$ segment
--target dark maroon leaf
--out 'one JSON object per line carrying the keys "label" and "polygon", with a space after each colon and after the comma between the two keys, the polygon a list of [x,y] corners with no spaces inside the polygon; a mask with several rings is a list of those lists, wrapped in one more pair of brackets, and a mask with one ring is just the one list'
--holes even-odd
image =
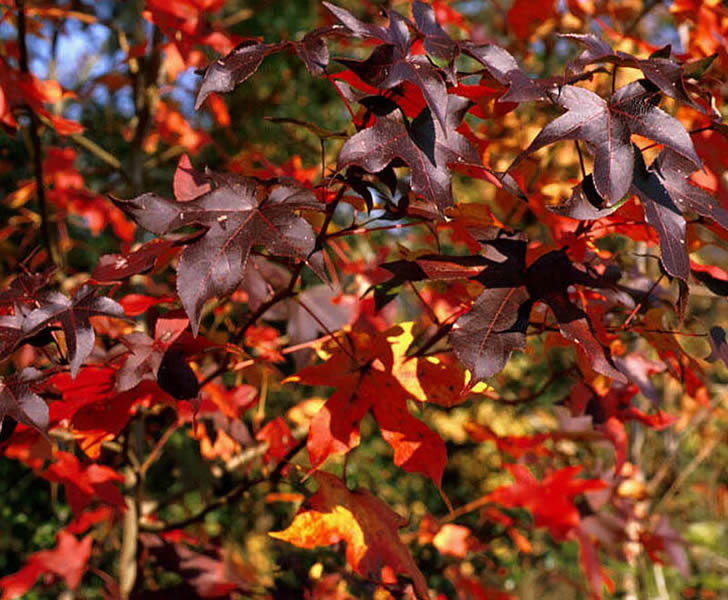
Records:
{"label": "dark maroon leaf", "polygon": [[[309,223],[296,214],[296,210],[321,210],[321,205],[309,190],[293,185],[274,185],[259,203],[257,182],[245,177],[210,173],[209,176],[218,187],[189,203],[170,200],[152,193],[147,193],[130,200],[114,199],[115,203],[146,229],[156,234],[166,234],[187,225],[198,225],[205,228],[205,232],[186,247],[180,258],[177,275],[177,290],[185,310],[189,316],[193,333],[197,334],[204,302],[214,297],[230,294],[241,284],[252,248],[256,245],[263,245],[271,254],[307,260],[315,245],[315,235]],[[325,277],[320,257],[315,257],[308,262],[321,279]]]}
{"label": "dark maroon leaf", "polygon": [[393,11],[385,11],[390,20],[387,28],[364,23],[345,10],[324,1],[325,6],[349,29],[359,37],[377,39],[385,43],[376,48],[366,61],[339,59],[341,63],[346,65],[368,84],[383,90],[390,90],[404,82],[410,82],[421,90],[432,114],[439,122],[445,135],[449,133],[447,129],[446,112],[448,105],[447,89],[441,71],[424,56],[410,54],[410,38],[407,19]]}
{"label": "dark maroon leaf", "polygon": [[113,282],[122,280],[137,274],[145,273],[153,268],[160,255],[174,246],[176,242],[169,240],[155,239],[146,243],[136,250],[125,255],[117,254],[103,255],[99,260],[91,276],[96,282]]}
{"label": "dark maroon leaf", "polygon": [[690,211],[714,221],[724,229],[728,230],[728,212],[720,206],[717,200],[710,194],[697,186],[690,183],[689,176],[696,171],[691,162],[670,149],[664,149],[657,158],[651,168],[656,174],[674,202],[679,206],[682,211]]}
{"label": "dark maroon leaf", "polygon": [[348,11],[330,3],[324,1],[323,5],[344,25],[354,34],[359,37],[366,38],[372,38],[381,40],[394,45],[400,36],[394,34],[394,32],[381,26],[365,23],[355,17]]}
{"label": "dark maroon leaf", "polygon": [[578,185],[574,187],[571,196],[557,205],[548,206],[549,210],[559,215],[579,220],[592,220],[604,217],[612,213],[618,209],[619,204],[612,206],[607,206],[604,200],[598,193],[595,188],[592,175],[590,174],[585,177]]}
{"label": "dark maroon leaf", "polygon": [[402,55],[397,47],[390,44],[377,46],[368,59],[361,61],[346,59],[336,59],[350,69],[365,82],[381,90],[390,90],[406,81],[412,83],[421,90],[429,108],[442,126],[446,125],[446,117],[445,112],[448,102],[448,95],[446,86],[439,69],[430,63],[426,57],[421,55]]}
{"label": "dark maroon leaf", "polygon": [[72,299],[58,292],[51,292],[44,296],[39,306],[28,315],[23,324],[24,333],[28,337],[35,335],[46,327],[55,323],[59,323],[64,333],[69,356],[71,374],[74,379],[83,362],[92,351],[95,339],[94,331],[88,319],[92,316],[102,315],[119,318],[126,318],[122,307],[115,301],[107,297],[97,297],[95,288],[85,285],[79,288]]}
{"label": "dark maroon leaf", "polygon": [[627,383],[627,379],[623,373],[616,369],[608,352],[596,338],[587,314],[570,302],[567,293],[563,291],[550,294],[544,299],[556,316],[561,333],[565,338],[578,344],[584,351],[590,360],[592,368],[596,371],[622,383]]}
{"label": "dark maroon leaf", "polygon": [[709,339],[712,350],[711,354],[705,359],[710,362],[714,362],[719,359],[728,367],[728,344],[726,341],[726,334],[724,329],[718,326],[712,326],[709,332]]}
{"label": "dark maroon leaf", "polygon": [[479,157],[466,138],[454,130],[461,121],[468,104],[465,99],[450,94],[448,98],[446,120],[448,131],[446,135],[440,124],[432,119],[427,108],[408,126],[396,113],[390,116],[378,117],[374,125],[352,136],[341,149],[337,163],[338,171],[350,165],[357,165],[372,173],[381,171],[396,158],[403,160],[410,169],[412,190],[423,197],[428,203],[441,210],[453,204],[449,164],[467,165],[482,168]]}
{"label": "dark maroon leaf", "polygon": [[330,34],[335,31],[335,27],[325,27],[316,29],[306,34],[300,42],[294,43],[295,51],[304,62],[309,72],[315,76],[321,76],[325,74],[328,66],[330,57],[328,48],[323,37]]}
{"label": "dark maroon leaf", "polygon": [[670,58],[670,45],[655,52],[647,59],[639,59],[623,52],[615,52],[609,45],[594,34],[561,34],[560,37],[576,41],[585,47],[584,51],[573,61],[566,66],[568,70],[581,70],[584,66],[598,62],[608,62],[621,66],[640,69],[648,80],[665,94],[700,111],[704,111],[703,107],[694,102],[687,92],[683,79],[684,73],[684,67]]}
{"label": "dark maroon leaf", "polygon": [[19,374],[4,379],[0,378],[0,426],[2,426],[4,417],[8,416],[20,423],[43,432],[47,430],[49,419],[48,407],[44,400],[31,390],[31,383],[41,378],[41,372],[33,368],[25,368]]}
{"label": "dark maroon leaf", "polygon": [[8,305],[16,303],[22,303],[26,304],[35,302],[37,296],[40,289],[47,285],[56,268],[52,267],[40,273],[28,273],[24,272],[17,275],[10,284],[8,288],[0,293],[0,305]]}
{"label": "dark maroon leaf", "polygon": [[526,331],[532,304],[525,285],[515,287],[487,288],[475,301],[470,311],[458,319],[449,335],[449,339],[457,355],[465,366],[472,372],[473,379],[479,381],[498,373],[506,364],[513,350],[526,348]]}
{"label": "dark maroon leaf", "polygon": [[648,170],[645,166],[640,153],[635,152],[635,174],[633,186],[643,205],[647,222],[657,231],[660,240],[661,256],[661,261],[668,274],[686,282],[690,271],[687,243],[686,223],[679,207],[664,185],[664,181],[656,171],[652,168]]}
{"label": "dark maroon leaf", "polygon": [[526,269],[525,264],[526,239],[522,234],[511,234],[495,228],[486,228],[478,237],[488,264],[476,277],[486,288],[473,305],[471,311],[458,319],[450,334],[450,342],[463,364],[471,370],[474,380],[480,380],[493,375],[503,368],[513,350],[525,347],[526,334],[531,308],[537,300],[546,303],[553,311],[563,335],[581,346],[589,357],[595,370],[621,382],[626,382],[624,375],[615,369],[608,352],[595,337],[591,324],[586,314],[571,302],[568,295],[568,288],[575,284],[596,287],[614,285],[613,279],[594,276],[581,266],[573,264],[564,251],[552,251],[542,256]]}
{"label": "dark maroon leaf", "polygon": [[522,71],[514,57],[503,48],[495,44],[476,45],[465,41],[461,46],[463,53],[477,60],[497,82],[509,88],[505,94],[501,96],[500,101],[517,103],[531,101],[544,100],[548,98],[547,87],[538,82],[531,79]]}
{"label": "dark maroon leaf", "polygon": [[171,346],[165,353],[161,361],[157,374],[157,382],[159,387],[176,399],[181,400],[191,400],[197,398],[199,391],[199,383],[194,372],[186,361],[182,350]]}
{"label": "dark maroon leaf", "polygon": [[0,362],[8,357],[25,336],[23,329],[24,316],[20,311],[19,305],[16,305],[14,314],[0,316]]}
{"label": "dark maroon leaf", "polygon": [[675,119],[655,106],[657,95],[645,80],[639,80],[617,90],[609,103],[591,91],[571,85],[565,85],[557,91],[550,91],[551,100],[568,111],[545,126],[528,148],[517,157],[515,164],[531,153],[549,144],[563,140],[584,139],[595,157],[593,178],[595,190],[612,206],[629,191],[633,176],[634,152],[630,137],[630,133],[637,133],[663,144],[687,158],[699,167],[701,162],[684,127]]}
{"label": "dark maroon leaf", "polygon": [[195,102],[195,109],[199,110],[209,94],[215,92],[229,92],[256,72],[265,57],[286,47],[287,43],[266,44],[250,40],[240,44],[227,55],[216,60],[208,66],[204,74]]}
{"label": "dark maroon leaf", "polygon": [[415,0],[412,5],[412,12],[417,30],[424,36],[424,40],[425,50],[433,57],[451,62],[456,58],[459,53],[459,46],[436,21],[433,8],[428,4],[419,0]]}

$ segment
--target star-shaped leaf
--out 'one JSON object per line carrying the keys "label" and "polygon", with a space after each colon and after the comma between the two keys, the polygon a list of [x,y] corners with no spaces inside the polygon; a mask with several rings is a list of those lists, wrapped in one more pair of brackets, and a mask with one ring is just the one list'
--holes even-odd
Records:
{"label": "star-shaped leaf", "polygon": [[32,390],[31,383],[41,377],[41,373],[36,369],[28,367],[24,369],[18,374],[4,379],[0,378],[0,428],[2,428],[3,417],[8,416],[18,422],[43,432],[47,431],[49,420],[49,413],[47,403]]}
{"label": "star-shaped leaf", "polygon": [[429,596],[426,580],[416,564],[408,549],[399,537],[398,529],[406,525],[408,521],[393,511],[381,500],[365,489],[350,491],[340,479],[328,473],[318,472],[313,475],[319,484],[319,489],[306,503],[305,508],[300,510],[289,527],[283,531],[271,532],[271,536],[302,548],[312,548],[331,545],[340,541],[346,541],[346,560],[355,572],[371,580],[389,582],[381,570],[385,567],[411,578],[418,600],[426,600]]}
{"label": "star-shaped leaf", "polygon": [[705,191],[689,182],[689,177],[695,170],[690,162],[683,157],[669,149],[665,149],[650,166],[646,167],[639,152],[635,151],[635,176],[633,184],[634,191],[642,201],[647,221],[657,232],[660,238],[661,260],[667,273],[686,282],[690,271],[690,263],[688,254],[686,224],[682,213],[688,211],[709,218],[728,231],[728,212],[719,206],[717,200]]}
{"label": "star-shaped leaf", "polygon": [[456,58],[460,51],[458,45],[447,33],[436,20],[434,11],[431,5],[419,0],[415,0],[412,4],[412,13],[417,29],[424,37],[424,44],[426,52],[434,57],[451,62]]}
{"label": "star-shaped leaf", "polygon": [[514,165],[531,153],[549,144],[563,140],[584,140],[594,155],[593,181],[597,193],[611,205],[617,203],[629,190],[633,178],[634,152],[630,136],[632,132],[647,137],[668,147],[689,160],[699,168],[702,164],[687,132],[680,122],[658,108],[659,92],[646,80],[639,80],[618,89],[608,103],[590,90],[570,85],[566,85],[550,93],[552,101],[568,111],[545,126],[527,149],[518,156]]}
{"label": "star-shaped leaf", "polygon": [[402,16],[393,11],[386,11],[389,18],[388,28],[361,22],[347,11],[324,1],[325,6],[348,28],[357,36],[376,39],[385,42],[374,50],[368,59],[361,61],[338,59],[358,75],[366,83],[382,90],[389,90],[405,82],[411,83],[420,89],[431,113],[439,123],[446,135],[448,135],[446,113],[448,106],[448,97],[447,88],[440,69],[435,66],[424,56],[411,53],[411,42],[407,22]]}
{"label": "star-shaped leaf", "polygon": [[[340,345],[331,345],[333,353],[326,363],[305,368],[287,380],[313,385],[335,386],[335,391],[311,422],[307,444],[311,465],[317,469],[330,455],[345,454],[360,444],[359,424],[366,414],[371,411],[380,427],[383,438],[394,448],[394,463],[409,472],[418,472],[430,477],[439,488],[447,458],[444,444],[441,438],[421,421],[410,414],[407,403],[411,395],[393,374],[394,362],[392,347],[386,333],[357,329],[355,324],[353,332],[341,340]],[[401,332],[397,330],[390,333],[396,336]]]}
{"label": "star-shaped leaf", "polygon": [[110,298],[97,296],[97,289],[86,284],[77,290],[72,299],[58,292],[50,292],[43,297],[40,307],[32,311],[23,322],[23,327],[26,337],[35,335],[48,326],[58,322],[64,332],[72,377],[75,377],[83,362],[90,354],[94,346],[95,334],[89,320],[91,316],[100,315],[126,319],[122,306]]}
{"label": "star-shaped leaf", "polygon": [[[225,175],[209,173],[209,177],[216,188],[192,200],[183,202],[168,199],[153,193],[147,193],[129,200],[114,199],[115,203],[146,229],[157,234],[169,233],[187,225],[196,225],[205,228],[204,233],[187,245],[180,258],[177,274],[177,291],[189,317],[193,333],[197,336],[203,305],[207,300],[233,292],[242,283],[251,251],[255,245],[263,245],[271,254],[307,260],[315,245],[315,235],[308,222],[295,213],[299,210],[321,210],[321,205],[311,192],[294,184],[278,184],[266,189],[258,185],[255,180],[230,174]],[[315,257],[308,262],[321,278],[325,278],[321,257]]]}
{"label": "star-shaped leaf", "polygon": [[618,66],[640,69],[646,78],[666,95],[675,99],[698,110],[704,111],[704,108],[697,104],[689,95],[685,87],[684,79],[684,67],[670,58],[670,47],[668,46],[657,51],[646,59],[639,59],[629,54],[619,51],[615,52],[609,45],[594,34],[560,34],[562,38],[573,40],[585,47],[582,53],[573,61],[567,65],[567,70],[581,70],[584,66],[598,62],[608,62]]}
{"label": "star-shaped leaf", "polygon": [[232,90],[255,73],[266,56],[279,51],[286,47],[287,43],[265,44],[251,39],[240,44],[227,55],[214,61],[206,68],[195,102],[195,109],[199,110],[209,94],[215,92],[228,92]]}
{"label": "star-shaped leaf", "polygon": [[337,163],[337,170],[356,164],[369,172],[379,172],[397,158],[403,160],[410,169],[412,190],[440,211],[453,204],[451,188],[451,175],[448,165],[453,164],[483,168],[479,157],[467,139],[455,130],[468,107],[468,102],[462,98],[450,95],[448,99],[446,118],[448,135],[438,121],[432,119],[429,109],[425,108],[409,125],[401,119],[398,111],[378,117],[374,125],[357,133],[346,142],[340,151]]}
{"label": "star-shaped leaf", "polygon": [[473,380],[482,380],[499,372],[505,365],[513,350],[525,348],[528,322],[532,306],[537,300],[546,303],[553,312],[563,336],[579,345],[590,359],[595,370],[620,382],[626,382],[625,376],[614,367],[608,352],[596,338],[587,315],[569,300],[568,288],[575,284],[597,287],[602,285],[601,281],[578,265],[573,264],[563,251],[550,251],[526,268],[525,261],[526,240],[522,234],[510,234],[502,230],[492,228],[481,232],[479,238],[485,256],[490,262],[475,279],[481,282],[486,288],[476,300],[470,311],[457,320],[448,338],[457,355],[473,374]]}

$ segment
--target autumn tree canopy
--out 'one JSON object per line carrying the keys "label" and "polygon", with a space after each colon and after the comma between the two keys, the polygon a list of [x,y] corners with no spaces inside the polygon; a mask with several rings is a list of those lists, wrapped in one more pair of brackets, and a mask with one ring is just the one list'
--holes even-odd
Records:
{"label": "autumn tree canopy", "polygon": [[0,4],[0,167],[2,227],[0,265],[0,586],[3,597],[207,598],[342,599],[717,598],[728,591],[728,490],[726,428],[728,249],[728,128],[725,121],[728,12],[721,3],[706,1],[320,2],[263,3],[219,0],[11,1]]}

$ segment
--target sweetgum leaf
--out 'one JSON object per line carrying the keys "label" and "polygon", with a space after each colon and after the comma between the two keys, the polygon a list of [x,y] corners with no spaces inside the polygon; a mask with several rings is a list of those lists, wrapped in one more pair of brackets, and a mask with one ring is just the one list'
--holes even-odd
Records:
{"label": "sweetgum leaf", "polygon": [[350,491],[342,480],[330,474],[318,471],[312,475],[320,485],[318,490],[297,514],[288,528],[282,531],[270,532],[271,536],[302,548],[312,548],[329,545],[342,541],[346,542],[346,560],[355,572],[373,581],[382,581],[382,567],[387,567],[395,573],[401,573],[412,579],[417,600],[426,600],[429,596],[426,580],[398,533],[398,529],[406,525],[408,521],[393,511],[381,500],[366,489]]}
{"label": "sweetgum leaf", "polygon": [[440,70],[424,56],[410,53],[411,43],[407,20],[394,11],[386,10],[389,21],[387,28],[362,22],[346,10],[325,2],[323,4],[357,37],[378,39],[384,43],[376,48],[366,61],[338,60],[353,71],[366,83],[383,90],[389,90],[406,81],[411,83],[420,89],[432,113],[447,135],[446,111],[448,107],[448,97],[446,85]]}
{"label": "sweetgum leaf", "polygon": [[527,74],[520,68],[516,60],[507,50],[495,44],[476,45],[471,42],[463,42],[461,46],[462,52],[478,61],[498,83],[509,87],[508,91],[499,99],[503,102],[523,102],[548,99],[547,87],[529,78]]}
{"label": "sweetgum leaf", "polygon": [[655,229],[659,236],[661,252],[661,261],[665,269],[670,276],[678,278],[686,282],[690,272],[690,267],[687,244],[687,226],[679,207],[663,184],[661,178],[655,170],[646,168],[642,159],[641,154],[637,152],[636,157],[635,175],[633,186],[643,205],[647,222]]}
{"label": "sweetgum leaf", "polygon": [[718,201],[709,193],[697,186],[690,183],[689,176],[696,171],[691,162],[669,149],[664,149],[657,158],[651,167],[658,177],[670,196],[682,211],[689,211],[712,220],[728,232],[728,212],[720,206]]}
{"label": "sweetgum leaf", "polygon": [[363,130],[351,137],[342,147],[337,160],[337,170],[356,164],[369,172],[379,172],[397,158],[403,160],[410,169],[412,190],[441,211],[453,204],[449,164],[468,165],[483,168],[478,155],[465,137],[455,131],[469,105],[465,99],[450,94],[448,98],[447,123],[448,135],[438,122],[432,119],[427,108],[408,126],[396,113],[378,118],[373,126]]}
{"label": "sweetgum leaf", "polygon": [[2,426],[4,417],[8,416],[20,423],[44,432],[48,429],[49,415],[47,403],[31,389],[31,381],[41,378],[41,372],[36,369],[29,367],[24,369],[19,374],[4,379],[0,378],[0,426]]}
{"label": "sweetgum leaf", "polygon": [[83,362],[92,351],[95,339],[94,331],[88,318],[100,315],[124,319],[126,318],[123,308],[115,301],[107,297],[97,297],[97,289],[85,284],[77,290],[72,299],[58,292],[50,292],[43,297],[40,307],[35,309],[28,315],[23,324],[24,333],[28,337],[38,334],[44,328],[55,323],[59,323],[64,333],[69,356],[71,374],[74,379]]}
{"label": "sweetgum leaf", "polygon": [[590,173],[576,186],[572,190],[572,195],[567,199],[556,205],[548,206],[549,210],[559,215],[580,220],[594,220],[607,216],[617,210],[620,205],[619,204],[608,206],[604,200],[598,193],[594,185],[593,177]]}
{"label": "sweetgum leaf", "polygon": [[445,111],[447,107],[448,97],[447,89],[439,69],[431,64],[427,58],[422,55],[402,56],[397,48],[389,43],[377,47],[367,59],[362,61],[341,58],[336,60],[346,66],[366,83],[382,90],[391,90],[405,81],[413,84],[421,90],[425,100],[432,113],[443,127],[446,123]]}
{"label": "sweetgum leaf", "polygon": [[330,58],[328,47],[323,38],[337,30],[333,27],[322,27],[307,33],[300,42],[293,43],[296,52],[303,61],[310,73],[315,76],[320,76],[326,73]]}
{"label": "sweetgum leaf", "polygon": [[682,213],[689,211],[711,219],[728,231],[728,211],[719,206],[718,201],[705,191],[689,182],[689,177],[695,170],[687,159],[666,147],[648,169],[639,152],[635,152],[635,169],[634,190],[642,201],[648,223],[657,231],[660,238],[662,264],[670,275],[686,282],[690,269],[687,244],[686,223]]}
{"label": "sweetgum leaf", "polygon": [[449,336],[449,340],[463,364],[471,370],[474,380],[483,380],[501,371],[505,366],[513,350],[521,350],[526,348],[526,332],[532,303],[525,285],[514,287],[488,288],[477,298],[469,312],[459,318]]}
{"label": "sweetgum leaf", "polygon": [[514,165],[531,153],[556,141],[578,139],[584,140],[595,157],[593,179],[596,191],[612,206],[628,192],[632,181],[634,165],[634,151],[630,137],[631,133],[637,133],[665,145],[689,160],[698,168],[702,164],[696,153],[689,135],[680,122],[658,108],[655,104],[659,97],[647,80],[638,80],[618,89],[608,103],[591,91],[567,84],[557,91],[550,91],[552,101],[568,111],[548,124],[517,158]]}
{"label": "sweetgum leaf", "polygon": [[424,36],[424,40],[425,50],[433,57],[452,62],[460,52],[458,44],[452,39],[436,20],[434,11],[431,5],[419,0],[415,0],[412,5],[412,12],[417,30]]}
{"label": "sweetgum leaf", "polygon": [[110,283],[126,279],[134,275],[148,272],[152,269],[161,255],[169,251],[175,246],[175,242],[171,240],[154,239],[144,244],[137,249],[126,254],[110,254],[101,256],[92,274],[92,279],[98,282]]}
{"label": "sweetgum leaf", "polygon": [[15,303],[19,303],[28,304],[34,302],[38,293],[49,281],[56,268],[52,267],[40,273],[21,273],[12,281],[7,289],[0,292],[0,305],[9,305]]}
{"label": "sweetgum leaf", "polygon": [[609,286],[612,282],[604,278],[597,278],[579,265],[573,264],[564,251],[550,251],[525,269],[526,238],[522,234],[505,232],[494,227],[476,232],[488,264],[476,277],[486,288],[474,303],[470,311],[458,319],[449,336],[450,343],[463,364],[472,372],[474,380],[482,380],[499,372],[506,364],[513,350],[525,347],[527,327],[532,306],[537,300],[546,303],[554,314],[564,337],[578,343],[590,358],[595,370],[621,382],[626,382],[624,375],[615,369],[607,349],[596,339],[588,316],[569,300],[568,288],[575,284],[596,287]]}
{"label": "sweetgum leaf", "polygon": [[25,319],[25,315],[21,311],[20,307],[16,305],[14,314],[0,316],[0,362],[8,357],[11,353],[26,336],[23,330],[23,323]]}
{"label": "sweetgum leaf", "polygon": [[249,40],[240,44],[227,55],[218,59],[209,65],[205,71],[195,102],[195,109],[199,110],[209,94],[213,92],[229,92],[256,72],[266,56],[279,51],[286,47],[286,43],[267,44]]}
{"label": "sweetgum leaf", "polygon": [[[586,65],[598,62],[608,62],[616,65],[640,69],[646,78],[666,95],[671,97],[700,111],[704,111],[703,107],[694,102],[687,92],[683,79],[686,73],[684,67],[670,58],[670,45],[655,52],[647,59],[640,59],[620,51],[616,52],[605,42],[593,34],[574,34],[559,34],[563,38],[573,40],[585,47],[584,51],[573,61],[567,65],[567,70],[582,70]],[[699,73],[702,68],[698,68],[695,72]]]}
{"label": "sweetgum leaf", "polygon": [[179,349],[172,347],[167,350],[163,357],[157,373],[157,383],[162,389],[176,399],[181,400],[189,400],[194,399],[198,396],[200,387],[196,375],[184,358],[184,353]]}
{"label": "sweetgum leaf", "polygon": [[[262,199],[258,201],[258,186],[255,180],[235,175],[207,174],[216,186],[213,190],[191,201],[179,202],[150,193],[128,200],[113,199],[115,203],[145,229],[158,234],[169,233],[187,225],[203,226],[204,233],[186,246],[180,258],[177,276],[177,290],[185,310],[189,316],[193,333],[197,335],[203,305],[207,300],[233,292],[243,280],[251,251],[255,245],[263,245],[271,254],[307,260],[315,245],[315,235],[309,223],[295,213],[299,210],[321,210],[321,205],[310,191],[293,184],[274,185]],[[314,257],[309,263],[320,278],[325,278],[321,258]]]}

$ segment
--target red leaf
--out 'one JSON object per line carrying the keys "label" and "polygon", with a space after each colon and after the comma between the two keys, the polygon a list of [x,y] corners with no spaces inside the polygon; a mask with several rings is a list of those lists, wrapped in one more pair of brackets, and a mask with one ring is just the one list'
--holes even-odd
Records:
{"label": "red leaf", "polygon": [[73,590],[77,588],[86,569],[91,552],[92,536],[87,536],[79,542],[71,533],[61,529],[58,534],[58,543],[54,549],[36,552],[29,557],[25,566],[19,571],[14,574],[3,577],[0,581],[0,586],[3,590],[2,600],[8,600],[22,596],[32,587],[39,576],[48,573],[64,579],[69,589]]}
{"label": "red leaf", "polygon": [[535,525],[547,527],[555,540],[563,540],[570,531],[579,525],[580,520],[579,513],[573,501],[575,496],[585,492],[605,488],[606,484],[600,479],[576,479],[575,476],[581,471],[581,467],[567,467],[550,473],[540,482],[536,480],[527,468],[521,465],[506,465],[515,479],[515,483],[497,489],[488,496],[492,501],[508,507],[525,507],[533,514]]}

